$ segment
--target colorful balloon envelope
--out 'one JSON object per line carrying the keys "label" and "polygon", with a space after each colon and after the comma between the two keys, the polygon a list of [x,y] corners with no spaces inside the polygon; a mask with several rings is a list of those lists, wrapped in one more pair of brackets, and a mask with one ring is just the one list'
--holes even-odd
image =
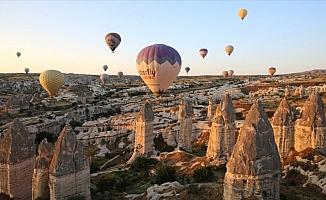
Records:
{"label": "colorful balloon envelope", "polygon": [[275,74],[276,70],[276,68],[275,67],[271,67],[268,69],[268,73],[272,76]]}
{"label": "colorful balloon envelope", "polygon": [[187,74],[190,70],[190,67],[186,67],[185,70]]}
{"label": "colorful balloon envelope", "polygon": [[225,48],[226,53],[230,56],[232,53],[234,49],[235,48],[231,45],[227,45]]}
{"label": "colorful balloon envelope", "polygon": [[242,8],[238,11],[238,15],[241,19],[242,20],[247,16],[247,12],[248,13],[246,9]]}
{"label": "colorful balloon envelope", "polygon": [[120,70],[117,74],[118,78],[122,78],[123,74],[122,70],[121,72]]}
{"label": "colorful balloon envelope", "polygon": [[153,44],[155,45],[148,46],[141,50],[138,55],[136,61],[137,65],[137,69],[141,77],[145,83],[154,95],[158,95],[165,91],[177,77],[180,71],[182,62],[179,53],[173,48],[169,46],[162,44]]}
{"label": "colorful balloon envelope", "polygon": [[100,74],[100,79],[104,85],[106,83],[109,81],[109,75],[107,74]]}
{"label": "colorful balloon envelope", "polygon": [[226,78],[229,76],[228,71],[223,71],[222,74],[223,77]]}
{"label": "colorful balloon envelope", "polygon": [[121,38],[119,34],[117,33],[108,33],[105,37],[105,41],[107,45],[108,45],[112,52],[114,52],[114,51],[119,45],[121,41]]}
{"label": "colorful balloon envelope", "polygon": [[228,70],[228,76],[232,77],[234,73],[234,71],[232,70]]}
{"label": "colorful balloon envelope", "polygon": [[208,50],[204,48],[203,48],[199,50],[199,53],[202,57],[204,59],[208,53]]}
{"label": "colorful balloon envelope", "polygon": [[50,97],[51,96],[55,96],[59,90],[64,84],[64,76],[60,71],[54,70],[46,70],[41,73],[39,77],[39,81],[42,87],[46,90]]}
{"label": "colorful balloon envelope", "polygon": [[22,53],[18,52],[16,53],[17,57],[20,57],[22,55],[20,54]]}
{"label": "colorful balloon envelope", "polygon": [[28,74],[30,70],[28,69],[30,68],[25,68],[24,70],[26,74]]}
{"label": "colorful balloon envelope", "polygon": [[108,68],[108,66],[106,65],[105,66],[104,64],[103,69],[105,72]]}

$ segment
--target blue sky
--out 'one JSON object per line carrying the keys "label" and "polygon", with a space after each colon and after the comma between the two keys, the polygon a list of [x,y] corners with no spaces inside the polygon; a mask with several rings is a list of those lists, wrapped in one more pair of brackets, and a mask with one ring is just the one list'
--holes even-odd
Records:
{"label": "blue sky", "polygon": [[[136,64],[135,60],[138,53],[143,47],[156,43],[162,43],[173,47],[180,53],[183,63],[180,75],[185,75],[184,68],[189,65],[191,75],[212,74],[220,74],[222,70],[234,69],[236,74],[266,74],[266,69],[270,66],[276,66],[279,73],[295,72],[317,68],[326,68],[326,1],[187,1],[29,1],[0,1],[0,72],[23,72],[24,67],[29,67],[32,72],[40,72],[47,69],[57,69],[64,72],[95,74],[101,73],[103,64],[109,65],[109,74],[115,74],[120,70],[127,74],[137,74]],[[104,35],[109,32],[117,32],[122,36],[122,42],[113,55],[104,42]],[[247,18],[242,22],[237,15],[239,8],[245,8],[249,11]],[[227,56],[224,50],[224,45],[232,44],[236,48],[231,56]],[[199,48],[207,48],[209,52],[204,61],[198,54]],[[18,59],[15,54],[21,50],[22,56]]]}

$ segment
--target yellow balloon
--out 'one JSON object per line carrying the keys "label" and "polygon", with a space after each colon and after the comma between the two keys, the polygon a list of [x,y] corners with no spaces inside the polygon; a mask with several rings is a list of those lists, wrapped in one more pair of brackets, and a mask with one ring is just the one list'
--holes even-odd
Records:
{"label": "yellow balloon", "polygon": [[46,70],[41,73],[39,77],[39,81],[42,86],[47,92],[49,95],[50,96],[55,96],[62,85],[64,85],[64,76],[60,71],[54,70]]}
{"label": "yellow balloon", "polygon": [[243,20],[247,15],[247,10],[243,8],[239,10],[238,13],[239,17]]}
{"label": "yellow balloon", "polygon": [[225,48],[226,53],[230,56],[234,49],[235,48],[231,45],[227,45]]}

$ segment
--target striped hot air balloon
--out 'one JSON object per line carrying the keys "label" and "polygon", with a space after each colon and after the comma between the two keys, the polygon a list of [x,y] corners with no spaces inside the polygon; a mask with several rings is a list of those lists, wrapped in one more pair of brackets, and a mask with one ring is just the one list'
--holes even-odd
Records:
{"label": "striped hot air balloon", "polygon": [[225,48],[226,53],[230,56],[232,53],[234,49],[235,48],[231,45],[227,45]]}
{"label": "striped hot air balloon", "polygon": [[208,53],[208,50],[204,48],[200,49],[199,52],[200,56],[202,56],[203,60],[205,58]]}
{"label": "striped hot air balloon", "polygon": [[123,74],[122,70],[121,72],[120,70],[117,74],[118,78],[122,78]]}
{"label": "striped hot air balloon", "polygon": [[117,47],[118,47],[121,41],[121,38],[119,34],[117,33],[108,33],[105,37],[105,41],[107,45],[108,45],[112,52],[112,54]]}
{"label": "striped hot air balloon", "polygon": [[109,75],[107,74],[100,74],[100,79],[104,85],[106,83],[109,81]]}
{"label": "striped hot air balloon", "polygon": [[228,71],[223,71],[222,74],[223,77],[226,78],[229,76]]}
{"label": "striped hot air balloon", "polygon": [[51,96],[55,96],[59,90],[62,85],[64,85],[64,76],[60,71],[54,70],[46,70],[41,73],[39,77],[39,81],[42,87],[46,90],[50,97]]}
{"label": "striped hot air balloon", "polygon": [[276,70],[276,68],[275,67],[272,67],[268,68],[268,73],[272,76],[275,74]]}
{"label": "striped hot air balloon", "polygon": [[173,48],[169,46],[162,44],[153,44],[155,45],[148,46],[141,50],[138,55],[136,60],[138,72],[143,80],[152,92],[153,94],[158,95],[167,89],[171,84],[177,77],[180,71],[181,67],[181,58],[178,52]]}
{"label": "striped hot air balloon", "polygon": [[24,70],[26,74],[28,74],[30,70],[28,69],[30,68],[25,68]]}
{"label": "striped hot air balloon", "polygon": [[233,77],[234,71],[232,70],[228,70],[228,75],[231,77]]}

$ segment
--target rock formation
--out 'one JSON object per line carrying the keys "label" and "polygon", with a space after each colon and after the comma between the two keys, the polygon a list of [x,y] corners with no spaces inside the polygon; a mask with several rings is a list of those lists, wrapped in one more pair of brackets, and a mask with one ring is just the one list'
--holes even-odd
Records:
{"label": "rock formation", "polygon": [[298,152],[307,149],[305,148],[310,148],[319,149],[325,152],[326,148],[326,122],[323,103],[321,98],[318,93],[311,93],[304,105],[301,118],[297,120],[295,127],[295,148]]}
{"label": "rock formation", "polygon": [[153,133],[153,129],[154,113],[152,107],[152,105],[148,102],[146,102],[139,112],[136,117],[135,128],[135,137],[134,152],[133,154],[127,163],[129,164],[133,162],[136,158],[136,157],[141,156],[148,157],[153,154],[154,148],[154,144],[153,140],[154,138]]}
{"label": "rock formation", "polygon": [[224,200],[234,200],[255,197],[258,199],[271,200],[279,200],[280,159],[275,142],[272,127],[264,110],[259,101],[256,101],[252,106],[240,130],[240,133],[232,154],[227,164],[227,171],[224,180]]}
{"label": "rock formation", "polygon": [[7,125],[6,128],[2,134],[0,134],[0,174],[1,172],[0,181],[0,193],[6,194],[12,198],[19,200],[30,200],[32,197],[32,179],[35,157],[34,137],[30,135],[22,123],[16,118],[12,123]]}
{"label": "rock formation", "polygon": [[290,86],[286,86],[284,94],[285,97],[289,97],[292,96],[292,93],[290,88],[288,87]]}
{"label": "rock formation", "polygon": [[40,199],[50,199],[49,180],[49,167],[52,157],[52,156],[53,145],[46,140],[47,139],[43,139],[41,143],[39,144],[38,149],[38,156],[37,156],[34,168],[34,172],[32,182],[32,198],[33,200]]}
{"label": "rock formation", "polygon": [[60,134],[58,138],[53,152],[53,157],[49,169],[49,177],[50,199],[53,200],[61,200],[73,197],[81,196],[86,200],[91,200],[90,191],[90,169],[87,156],[85,156],[82,144],[78,141],[76,136],[74,132],[70,126],[66,125]]}
{"label": "rock formation", "polygon": [[210,98],[209,101],[207,111],[207,119],[210,120],[213,118],[216,111],[217,105],[215,101],[214,102],[212,98]]}
{"label": "rock formation", "polygon": [[232,102],[231,97],[227,93],[222,99],[216,110],[215,115],[213,119],[211,128],[206,157],[215,161],[224,160],[230,156],[233,150],[236,140],[235,136],[236,128],[235,119],[236,119],[235,115],[235,111]]}
{"label": "rock formation", "polygon": [[297,96],[301,97],[299,98],[304,98],[305,94],[305,89],[303,85],[301,85],[301,86],[296,88],[295,93],[294,95]]}
{"label": "rock formation", "polygon": [[178,147],[187,151],[191,151],[192,149],[192,143],[191,145],[192,139],[192,119],[193,113],[192,102],[190,98],[184,98],[181,102],[179,106],[178,120],[180,125],[180,130],[178,140]]}
{"label": "rock formation", "polygon": [[271,122],[273,128],[276,145],[277,145],[279,154],[281,158],[282,158],[286,157],[289,152],[292,148],[294,148],[294,115],[291,107],[285,98],[284,98],[275,112]]}

